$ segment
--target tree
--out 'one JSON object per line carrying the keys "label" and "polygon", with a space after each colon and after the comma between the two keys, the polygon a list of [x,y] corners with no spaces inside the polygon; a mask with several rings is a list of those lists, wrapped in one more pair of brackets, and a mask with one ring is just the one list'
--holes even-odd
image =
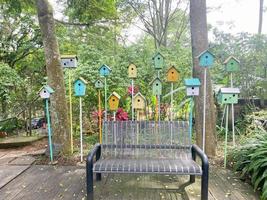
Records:
{"label": "tree", "polygon": [[[193,69],[193,76],[201,79],[203,84],[204,76],[204,70],[199,67],[198,61],[197,57],[200,53],[208,48],[208,32],[207,28],[206,5],[206,0],[200,0],[196,1],[194,0],[190,0],[190,17],[191,39],[192,47]],[[211,80],[209,71],[207,71],[207,92],[206,99],[207,97],[206,106],[206,137],[205,152],[210,156],[215,156],[216,152],[216,137],[215,133],[216,123],[215,110],[212,89]],[[195,117],[196,125],[195,123],[197,138],[197,144],[202,147],[202,138],[203,114],[202,116],[203,108],[203,90],[201,90],[200,95],[196,98],[195,102],[195,106],[196,110]]]}
{"label": "tree", "polygon": [[53,10],[51,6],[47,0],[37,0],[36,3],[37,10],[39,23],[41,30],[43,41],[45,56],[47,73],[48,77],[48,82],[51,87],[56,91],[52,96],[51,101],[51,113],[53,133],[53,140],[56,150],[62,151],[64,153],[68,153],[70,144],[69,122],[68,115],[66,111],[68,110],[67,105],[65,94],[66,93],[63,75],[63,71],[61,67],[60,60],[60,56],[58,44],[57,39],[55,33],[55,28],[53,14]]}
{"label": "tree", "polygon": [[259,13],[259,21],[258,30],[258,34],[261,34],[262,33],[262,29],[263,17],[263,10],[264,0],[260,0]]}

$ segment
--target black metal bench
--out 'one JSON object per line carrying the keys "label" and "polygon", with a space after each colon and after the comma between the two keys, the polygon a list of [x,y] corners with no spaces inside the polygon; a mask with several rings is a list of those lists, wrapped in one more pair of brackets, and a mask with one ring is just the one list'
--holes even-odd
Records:
{"label": "black metal bench", "polygon": [[[87,178],[87,200],[93,200],[93,173],[96,173],[96,180],[101,180],[101,173],[117,173],[150,174],[165,174],[186,175],[190,175],[190,182],[195,183],[195,176],[201,176],[201,200],[208,200],[208,174],[209,166],[207,157],[199,147],[191,144],[191,140],[189,134],[189,129],[188,122],[182,121],[169,122],[169,121],[156,122],[150,121],[125,121],[115,122],[109,121],[103,123],[103,139],[102,144],[96,144],[94,148],[89,154],[87,158],[86,168]],[[202,167],[195,161],[197,156],[199,156],[202,162]]]}

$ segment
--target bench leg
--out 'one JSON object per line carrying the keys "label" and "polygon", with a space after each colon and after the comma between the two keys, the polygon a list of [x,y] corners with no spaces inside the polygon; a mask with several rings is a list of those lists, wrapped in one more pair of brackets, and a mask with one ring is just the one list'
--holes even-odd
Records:
{"label": "bench leg", "polygon": [[96,179],[97,181],[101,181],[101,173],[96,173]]}
{"label": "bench leg", "polygon": [[209,174],[209,167],[207,166],[203,166],[202,169],[203,169],[203,173],[201,179],[201,200],[208,200],[208,182],[209,176],[208,178]]}
{"label": "bench leg", "polygon": [[91,162],[87,162],[86,167],[86,174],[87,178],[86,176],[87,186],[87,200],[92,200],[94,199],[93,190],[93,164]]}
{"label": "bench leg", "polygon": [[190,175],[190,183],[195,183],[195,175]]}

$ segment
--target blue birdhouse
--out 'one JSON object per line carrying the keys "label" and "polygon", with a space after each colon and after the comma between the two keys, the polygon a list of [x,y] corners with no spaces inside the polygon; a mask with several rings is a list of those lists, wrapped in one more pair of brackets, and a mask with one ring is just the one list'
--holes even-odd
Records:
{"label": "blue birdhouse", "polygon": [[157,70],[162,69],[164,66],[164,59],[163,55],[159,52],[158,52],[153,56],[152,61],[153,59],[154,68]]}
{"label": "blue birdhouse", "polygon": [[87,81],[80,77],[80,78],[77,79],[74,83],[74,88],[75,96],[79,96],[80,97],[85,95]]}
{"label": "blue birdhouse", "polygon": [[207,50],[203,52],[198,56],[199,62],[199,66],[202,67],[211,67],[213,65],[215,56],[208,50]]}
{"label": "blue birdhouse", "polygon": [[99,68],[100,77],[101,76],[105,76],[103,77],[108,76],[109,76],[111,72],[112,71],[110,67],[104,64]]}

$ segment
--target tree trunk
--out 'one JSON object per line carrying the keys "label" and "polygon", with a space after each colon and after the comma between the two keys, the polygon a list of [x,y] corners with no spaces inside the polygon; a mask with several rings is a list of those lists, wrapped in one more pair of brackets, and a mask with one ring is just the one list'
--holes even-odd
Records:
{"label": "tree trunk", "polygon": [[[207,28],[206,5],[206,0],[190,0],[190,16],[191,38],[192,47],[193,69],[193,76],[201,80],[202,86],[200,91],[200,95],[195,99],[196,111],[195,117],[195,121],[197,144],[202,148],[202,138],[203,116],[203,93],[204,89],[203,85],[204,81],[204,69],[200,67],[197,57],[200,53],[208,48],[208,32]],[[212,157],[216,155],[216,135],[215,131],[216,123],[215,107],[214,102],[211,82],[209,70],[207,70],[207,91],[206,100],[207,98],[206,105],[206,138],[205,151],[208,156]]]}
{"label": "tree trunk", "polygon": [[263,10],[264,0],[260,0],[259,16],[259,23],[258,30],[258,34],[261,34],[262,33],[262,29],[263,17]]}
{"label": "tree trunk", "polygon": [[58,44],[57,39],[55,35],[55,28],[53,14],[53,10],[51,6],[47,0],[37,0],[36,3],[39,23],[41,30],[43,41],[45,55],[47,75],[48,77],[48,84],[56,91],[52,95],[50,108],[51,112],[52,128],[54,149],[56,154],[60,152],[65,153],[69,153],[70,149],[70,138],[68,112],[67,103],[65,95],[65,87],[63,73],[60,62],[60,56]]}

